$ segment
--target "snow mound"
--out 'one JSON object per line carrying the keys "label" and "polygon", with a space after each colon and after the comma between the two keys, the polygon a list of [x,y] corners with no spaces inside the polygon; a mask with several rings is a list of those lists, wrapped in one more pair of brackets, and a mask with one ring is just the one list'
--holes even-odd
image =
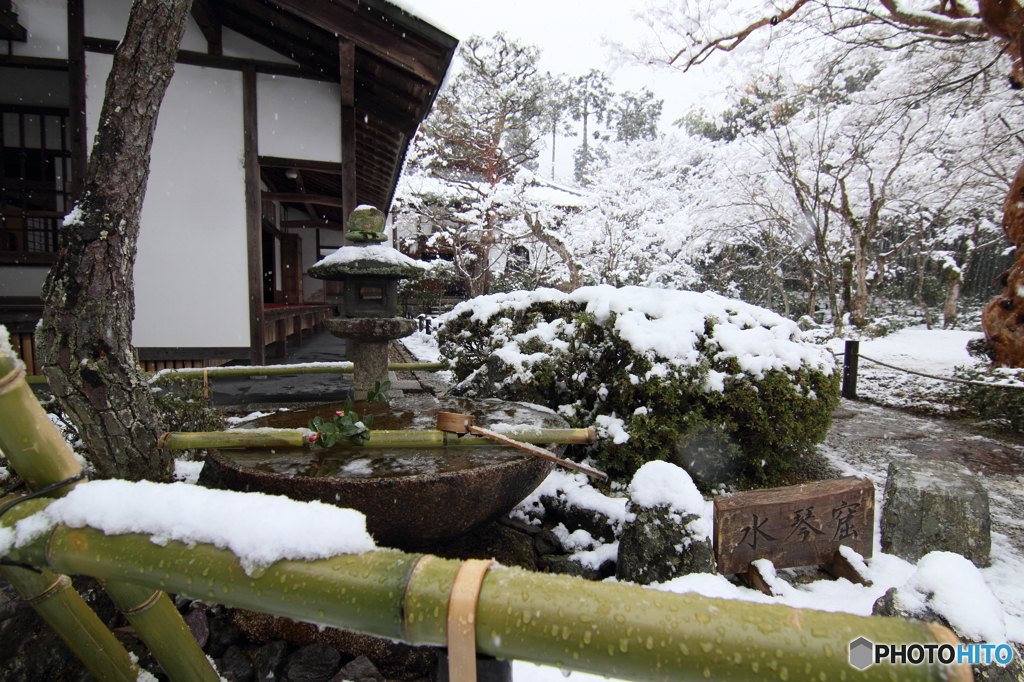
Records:
{"label": "snow mound", "polygon": [[[715,360],[736,359],[741,371],[756,379],[763,379],[766,372],[773,369],[793,371],[806,368],[832,373],[835,366],[833,354],[822,346],[807,342],[796,323],[772,311],[715,294],[631,286],[619,288],[606,285],[579,288],[570,294],[551,289],[512,292],[479,297],[459,304],[439,321],[446,323],[468,312],[474,322],[487,322],[507,311],[522,311],[537,303],[577,302],[601,324],[615,315],[614,330],[637,353],[650,358],[657,358],[676,366],[695,366],[700,358],[699,343],[711,344]],[[534,337],[551,343],[565,328],[556,322],[541,326],[527,334],[510,338],[501,351],[503,360],[510,364],[528,364],[534,357],[519,353],[519,347]],[[712,333],[705,338],[709,319],[714,321]]]}
{"label": "snow mound", "polygon": [[928,608],[945,618],[961,636],[972,640],[993,643],[1007,642],[1005,619],[1003,608],[992,592],[979,569],[970,561],[961,555],[951,552],[935,551],[924,556],[918,563],[916,571],[897,593],[900,606],[911,612],[921,611]]}
{"label": "snow mound", "polygon": [[703,515],[705,508],[705,501],[687,472],[674,464],[663,461],[652,461],[643,465],[634,476],[628,488],[630,499],[633,504],[647,508],[653,508],[659,506],[668,506],[674,511],[684,515]]}

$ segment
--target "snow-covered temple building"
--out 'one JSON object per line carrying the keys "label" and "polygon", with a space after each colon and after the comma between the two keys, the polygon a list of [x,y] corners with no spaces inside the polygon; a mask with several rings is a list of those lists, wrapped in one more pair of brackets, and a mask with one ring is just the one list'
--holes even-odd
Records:
{"label": "snow-covered temple building", "polygon": [[[365,203],[388,211],[409,143],[437,94],[457,46],[455,38],[386,0],[195,0],[158,122],[135,267],[136,303],[133,342],[147,367],[214,365],[237,359],[262,364],[269,344],[301,343],[302,334],[330,313],[331,290],[303,273],[318,259],[342,245],[342,229],[349,211]],[[0,137],[3,161],[0,171],[0,317],[35,374],[31,337],[42,308],[40,288],[57,254],[60,226],[80,187],[114,51],[126,28],[131,0],[0,0]]]}

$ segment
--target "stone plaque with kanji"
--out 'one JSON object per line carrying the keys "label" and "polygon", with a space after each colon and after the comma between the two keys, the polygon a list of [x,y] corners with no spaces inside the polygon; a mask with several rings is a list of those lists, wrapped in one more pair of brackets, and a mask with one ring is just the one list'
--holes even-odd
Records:
{"label": "stone plaque with kanji", "polygon": [[874,527],[874,486],[866,478],[848,477],[802,485],[754,491],[719,497],[714,500],[714,527],[713,538],[718,570],[722,575],[746,572],[750,563],[757,559],[770,559],[777,568],[830,564],[839,545],[847,545],[866,559],[872,555],[872,535]]}

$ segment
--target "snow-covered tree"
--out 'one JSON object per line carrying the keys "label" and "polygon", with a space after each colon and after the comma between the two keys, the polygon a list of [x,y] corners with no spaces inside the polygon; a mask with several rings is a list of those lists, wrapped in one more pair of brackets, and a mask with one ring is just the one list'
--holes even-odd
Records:
{"label": "snow-covered tree", "polygon": [[695,248],[687,204],[690,195],[688,177],[697,158],[690,140],[675,136],[662,136],[655,139],[641,139],[634,142],[612,142],[607,146],[607,161],[589,176],[589,202],[583,209],[567,218],[564,234],[566,242],[581,264],[586,282],[596,284],[607,283],[619,286],[634,284],[672,288],[684,288],[696,282],[696,274],[689,261]]}
{"label": "snow-covered tree", "polygon": [[[947,55],[955,63],[963,53],[974,54],[980,43],[991,43],[989,66],[996,64],[1002,51],[1013,64],[998,67],[1010,73],[1013,87],[1024,86],[1021,63],[1024,46],[1024,8],[1016,1],[984,0],[968,5],[955,0],[923,5],[891,0],[861,0],[851,3],[796,0],[780,5],[774,2],[728,3],[717,0],[666,0],[649,7],[644,15],[654,33],[633,53],[647,63],[657,62],[685,70],[704,63],[717,54],[729,52],[740,60],[763,60],[768,46],[775,55],[784,55],[795,72],[805,67],[810,49],[820,49],[819,37],[831,39],[830,50],[852,47],[851,54],[865,50],[883,53],[887,66],[900,63],[900,54],[928,49]],[[1017,248],[1015,265],[1002,276],[1003,294],[986,306],[982,320],[998,365],[1024,367],[1024,326],[1017,323],[1024,313],[1024,241],[1024,202],[1018,201],[1024,190],[1024,165],[1019,166],[1004,203],[1002,221],[1005,234]],[[930,75],[930,85],[919,93],[919,101],[925,102],[930,95],[953,91],[974,95],[979,78],[988,70],[984,68],[972,74],[940,69]],[[875,275],[864,271],[856,275],[865,282]],[[960,133],[954,121],[946,134]],[[912,125],[903,132],[920,138]],[[858,304],[867,288],[857,291]],[[988,109],[992,113],[990,104],[971,104]],[[942,158],[936,158],[937,167],[942,169]],[[888,186],[895,178],[884,180]]]}
{"label": "snow-covered tree", "polygon": [[509,185],[521,169],[534,167],[540,152],[539,140],[545,131],[541,110],[546,81],[537,71],[538,48],[517,42],[500,33],[490,38],[472,36],[460,46],[461,70],[439,97],[417,136],[408,169],[415,173],[426,173],[448,187],[435,194],[433,203],[423,195],[406,206],[432,218],[438,230],[434,239],[447,247],[471,297],[488,291],[496,245],[503,244],[502,226],[511,207]]}

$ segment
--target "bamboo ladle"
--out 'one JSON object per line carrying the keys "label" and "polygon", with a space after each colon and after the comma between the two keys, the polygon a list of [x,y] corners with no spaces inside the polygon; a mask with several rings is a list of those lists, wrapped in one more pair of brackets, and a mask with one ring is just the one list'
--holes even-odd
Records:
{"label": "bamboo ladle", "polygon": [[438,412],[436,426],[437,430],[455,433],[473,433],[522,450],[534,455],[553,462],[561,466],[578,471],[603,481],[609,480],[607,474],[557,457],[548,451],[530,444],[518,441],[490,430],[472,425],[476,417],[471,415],[447,412]]}

